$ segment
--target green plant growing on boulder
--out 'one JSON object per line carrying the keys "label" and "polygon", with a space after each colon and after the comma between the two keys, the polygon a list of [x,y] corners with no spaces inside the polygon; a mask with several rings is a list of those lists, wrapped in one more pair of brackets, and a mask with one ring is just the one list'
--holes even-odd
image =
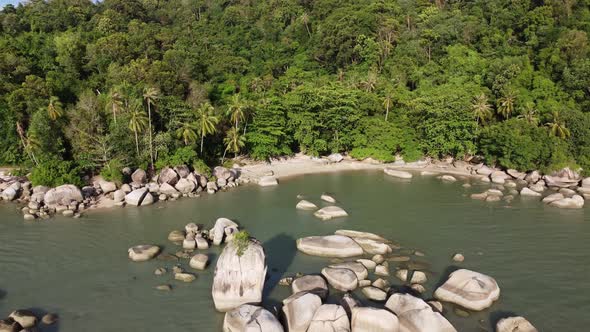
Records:
{"label": "green plant growing on boulder", "polygon": [[237,249],[237,255],[241,257],[247,249],[250,243],[250,234],[246,231],[241,231],[234,235],[233,242]]}

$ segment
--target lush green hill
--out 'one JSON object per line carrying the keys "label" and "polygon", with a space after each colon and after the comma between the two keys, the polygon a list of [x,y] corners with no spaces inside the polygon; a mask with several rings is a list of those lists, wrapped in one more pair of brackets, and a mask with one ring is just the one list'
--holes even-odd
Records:
{"label": "lush green hill", "polygon": [[32,1],[18,7],[8,6],[0,13],[0,164],[43,164],[48,172],[102,171],[109,176],[122,165],[147,167],[153,158],[155,165],[201,162],[218,163],[224,155],[245,154],[261,159],[299,151],[320,155],[344,150],[359,158],[372,157],[390,161],[397,152],[406,158],[483,155],[487,162],[522,169],[547,169],[576,164],[590,169],[590,70],[588,35],[590,31],[590,0],[515,1],[511,0],[443,1],[379,0],[107,0],[98,4],[83,0]]}

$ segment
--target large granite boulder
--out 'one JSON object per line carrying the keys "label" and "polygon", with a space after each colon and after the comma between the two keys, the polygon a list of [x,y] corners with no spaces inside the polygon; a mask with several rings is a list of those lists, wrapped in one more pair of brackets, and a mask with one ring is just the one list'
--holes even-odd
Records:
{"label": "large granite boulder", "polygon": [[183,178],[187,178],[191,173],[190,168],[186,165],[180,165],[175,167],[174,168],[174,169],[181,179]]}
{"label": "large granite boulder", "polygon": [[307,332],[324,332],[331,331],[346,332],[350,331],[350,323],[346,312],[342,306],[334,304],[324,304],[317,309],[307,330]]}
{"label": "large granite boulder", "polygon": [[396,314],[399,320],[400,328],[400,332],[458,332],[439,312],[433,311],[431,307],[421,299],[408,294],[397,293],[390,296],[385,305],[387,309]]}
{"label": "large granite boulder", "polygon": [[442,301],[452,302],[470,310],[479,311],[489,307],[493,302],[499,298],[500,290],[495,280],[491,277],[480,273],[465,269],[459,269],[450,274],[448,280],[434,292],[434,297]]}
{"label": "large granite boulder", "polygon": [[364,265],[360,263],[356,262],[346,262],[342,263],[338,263],[329,265],[330,268],[344,268],[352,270],[356,275],[359,281],[367,278],[368,276],[368,271]]}
{"label": "large granite boulder", "polygon": [[517,316],[515,317],[503,318],[497,322],[496,327],[496,332],[538,332],[538,330],[527,320],[523,317]]}
{"label": "large granite boulder", "polygon": [[566,167],[559,171],[555,172],[550,175],[546,175],[543,177],[548,187],[558,187],[562,188],[574,186],[577,186],[581,179],[580,175],[576,172]]}
{"label": "large granite boulder", "polygon": [[179,178],[179,176],[174,169],[168,167],[164,167],[161,171],[158,177],[158,183],[161,185],[165,183],[169,184],[169,185],[173,186],[178,182]]}
{"label": "large granite boulder", "polygon": [[345,268],[331,268],[324,268],[321,272],[331,286],[336,289],[344,292],[349,291],[355,290],[358,286],[358,279],[356,274],[352,270]]}
{"label": "large granite boulder", "polygon": [[67,185],[62,185],[55,188],[51,189],[46,193],[44,197],[44,201],[47,206],[55,206],[60,205],[67,206],[74,202],[78,203],[82,201],[83,199],[82,193],[80,189],[74,185],[66,184]]}
{"label": "large granite boulder", "polygon": [[542,195],[542,194],[527,187],[525,187],[521,189],[520,194],[522,196],[541,197]]}
{"label": "large granite boulder", "polygon": [[229,219],[225,218],[218,218],[215,223],[214,227],[209,231],[209,236],[212,240],[214,245],[219,245],[223,242],[226,232],[226,228],[231,228],[238,229],[238,224]]}
{"label": "large granite boulder", "polygon": [[178,194],[178,193],[177,189],[173,186],[167,183],[164,183],[159,186],[159,193],[164,194],[168,196],[172,196],[173,195]]}
{"label": "large granite boulder", "polygon": [[348,216],[348,213],[343,209],[337,206],[327,206],[315,212],[314,215],[320,219],[325,220],[329,220],[335,218],[344,217]]}
{"label": "large granite boulder", "polygon": [[216,309],[219,311],[224,312],[234,309],[243,304],[256,304],[261,302],[262,298],[262,293],[267,269],[264,250],[262,246],[258,241],[251,239],[246,248],[239,248],[233,240],[226,245],[218,259],[214,274],[212,290],[212,295]]}
{"label": "large granite boulder", "polygon": [[384,238],[376,234],[372,233],[359,231],[351,230],[338,230],[334,233],[337,235],[347,236],[353,238],[353,239],[360,238],[370,239],[376,241],[383,242],[387,242],[387,239]]}
{"label": "large granite boulder", "polygon": [[385,301],[387,298],[387,293],[383,290],[377,287],[371,286],[366,286],[368,287],[363,287],[361,290],[364,295],[369,299],[375,301]]}
{"label": "large granite boulder", "polygon": [[282,332],[283,328],[275,316],[267,310],[261,307],[248,304],[244,304],[226,313],[224,318],[223,327],[223,332]]}
{"label": "large granite boulder", "polygon": [[327,257],[336,257],[343,258],[363,255],[363,249],[352,239],[350,237],[338,235],[330,235],[326,236],[312,236],[299,239],[296,241],[297,249],[309,255]]}
{"label": "large granite boulder", "polygon": [[128,249],[128,254],[130,259],[137,262],[141,261],[145,261],[149,260],[153,258],[160,252],[160,248],[155,245],[138,245]]}
{"label": "large granite boulder", "polygon": [[113,192],[117,190],[117,187],[115,182],[102,180],[98,182],[98,184],[103,193],[106,194]]}
{"label": "large granite boulder", "polygon": [[2,192],[0,196],[3,200],[9,201],[13,201],[14,200],[18,197],[19,191],[19,190],[14,188],[13,186],[10,186],[5,189]]}
{"label": "large granite boulder", "polygon": [[565,198],[563,194],[559,193],[554,193],[547,196],[542,199],[542,202],[546,204],[549,204],[555,201],[561,200]]}
{"label": "large granite boulder", "polygon": [[328,292],[328,288],[327,284],[325,280],[322,276],[316,275],[305,275],[294,280],[291,285],[293,294],[301,292],[306,292],[313,293],[319,296],[323,299],[327,298]]}
{"label": "large granite boulder", "polygon": [[118,190],[116,190],[113,194],[113,200],[116,204],[117,203],[125,201],[126,192],[120,189]]}
{"label": "large granite boulder", "polygon": [[282,311],[285,319],[284,319],[288,332],[306,332],[309,327],[316,312],[322,304],[320,297],[316,294],[301,292],[292,295],[283,300],[283,304]]}
{"label": "large granite boulder", "polygon": [[581,182],[581,187],[588,188],[590,188],[590,177],[586,177],[588,178],[584,178]]}
{"label": "large granite boulder", "polygon": [[359,244],[363,249],[365,253],[373,255],[378,254],[384,255],[388,253],[392,252],[391,247],[385,243],[367,238],[363,238],[359,237],[360,238],[353,238],[353,240]]}
{"label": "large granite boulder", "polygon": [[330,162],[334,163],[338,163],[342,161],[345,158],[339,153],[335,153],[333,154],[332,154],[327,157]]}
{"label": "large granite boulder", "polygon": [[133,182],[137,184],[145,184],[147,181],[147,173],[142,169],[137,169],[132,173],[131,177],[132,181]]}
{"label": "large granite boulder", "polygon": [[351,321],[352,331],[357,332],[396,332],[400,331],[398,318],[390,312],[384,309],[380,309],[369,307],[356,307],[352,309],[352,317]]}
{"label": "large granite boulder", "polygon": [[549,204],[554,207],[572,209],[576,209],[583,208],[585,202],[583,197],[579,195],[575,195],[570,198],[565,198],[553,201]]}
{"label": "large granite boulder", "polygon": [[183,194],[187,194],[192,192],[196,189],[196,184],[186,178],[181,178],[175,186],[176,190]]}
{"label": "large granite boulder", "polygon": [[32,311],[26,310],[14,310],[9,316],[9,318],[20,324],[24,329],[32,328],[36,325],[37,325],[38,320],[34,313]]}
{"label": "large granite boulder", "polygon": [[144,199],[148,193],[148,192],[149,191],[144,188],[140,189],[138,189],[134,190],[126,195],[125,197],[125,201],[127,205],[134,206],[140,206]]}
{"label": "large granite boulder", "polygon": [[403,179],[411,179],[413,175],[411,173],[404,171],[396,170],[389,168],[385,168],[384,171],[384,173],[390,176]]}
{"label": "large granite boulder", "polygon": [[213,176],[214,176],[218,179],[222,179],[226,180],[233,176],[232,172],[230,172],[230,170],[226,168],[221,166],[218,166],[213,169]]}
{"label": "large granite boulder", "polygon": [[44,197],[46,193],[50,190],[50,188],[45,186],[36,186],[32,188],[33,193],[31,196],[30,200],[33,201],[40,203],[44,202]]}

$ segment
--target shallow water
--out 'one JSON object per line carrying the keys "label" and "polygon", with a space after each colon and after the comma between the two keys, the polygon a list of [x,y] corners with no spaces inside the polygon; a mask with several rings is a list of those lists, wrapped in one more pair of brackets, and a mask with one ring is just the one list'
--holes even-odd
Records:
{"label": "shallow water", "polygon": [[[158,277],[152,273],[159,266],[171,267],[173,263],[154,260],[144,263],[129,262],[126,249],[134,244],[149,243],[163,245],[164,251],[174,253],[179,249],[166,240],[168,233],[192,221],[211,227],[217,217],[228,217],[237,221],[265,245],[270,277],[266,284],[265,303],[270,307],[289,295],[289,288],[276,285],[279,278],[296,272],[317,273],[330,260],[303,255],[295,250],[295,239],[302,236],[330,234],[341,228],[376,232],[410,249],[418,249],[427,254],[415,260],[431,264],[425,299],[453,267],[460,266],[491,275],[497,280],[502,292],[499,300],[491,308],[464,318],[456,316],[451,305],[445,305],[445,315],[459,331],[493,331],[492,325],[499,317],[514,314],[526,316],[540,331],[584,331],[590,323],[590,210],[562,210],[546,207],[535,199],[516,198],[509,208],[500,202],[492,204],[469,199],[468,194],[485,190],[490,185],[476,185],[469,189],[461,188],[461,181],[452,184],[442,183],[433,177],[415,177],[411,182],[394,179],[376,171],[358,171],[342,173],[304,176],[282,181],[278,187],[264,188],[250,185],[215,195],[164,203],[142,208],[130,208],[88,213],[81,219],[57,218],[40,222],[24,222],[15,204],[0,204],[0,316],[7,316],[14,308],[32,308],[39,312],[57,312],[60,316],[59,324],[41,331],[220,331],[223,315],[215,312],[210,294],[214,265],[197,274],[199,279],[189,284],[174,281],[171,273]],[[331,191],[351,216],[340,220],[321,222],[310,213],[296,210],[297,194],[304,194],[319,204],[319,194]],[[466,258],[464,263],[453,263],[450,258],[454,252],[462,252]],[[168,282],[174,288],[172,292],[157,291],[152,287]],[[219,254],[219,247],[209,251],[214,258]],[[390,277],[391,284],[400,285],[400,281]]]}

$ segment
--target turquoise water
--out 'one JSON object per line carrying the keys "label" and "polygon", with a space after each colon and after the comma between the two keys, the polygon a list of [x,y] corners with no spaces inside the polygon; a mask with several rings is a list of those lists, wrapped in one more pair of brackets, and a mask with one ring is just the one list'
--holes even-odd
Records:
{"label": "turquoise water", "polygon": [[[157,277],[152,273],[158,266],[171,267],[173,263],[155,260],[144,263],[129,262],[126,248],[139,243],[153,243],[163,246],[165,252],[174,253],[179,249],[166,240],[168,233],[192,221],[211,227],[217,217],[227,217],[235,220],[263,243],[266,250],[270,277],[266,284],[265,303],[270,309],[290,293],[288,288],[276,285],[279,278],[299,272],[316,273],[329,263],[328,259],[307,256],[295,251],[295,239],[302,236],[330,234],[341,228],[376,232],[400,244],[406,249],[418,249],[427,255],[414,259],[429,266],[426,299],[454,265],[492,275],[501,287],[501,297],[491,308],[464,318],[456,316],[451,305],[445,305],[445,315],[459,331],[492,331],[493,322],[508,314],[524,315],[541,331],[584,331],[590,324],[590,213],[588,208],[580,210],[562,210],[546,207],[535,199],[516,198],[510,205],[471,200],[468,194],[485,190],[490,185],[476,185],[466,190],[460,181],[448,184],[431,177],[416,176],[411,182],[394,179],[376,171],[356,172],[303,176],[281,181],[278,187],[264,189],[251,184],[228,192],[140,208],[128,208],[88,213],[83,219],[57,218],[41,222],[24,222],[15,204],[0,203],[0,316],[6,316],[15,308],[32,308],[39,313],[55,312],[60,315],[60,324],[40,330],[49,331],[220,331],[223,315],[215,312],[210,294],[213,266],[198,274],[197,280],[189,284],[174,281],[172,274]],[[295,210],[296,196],[301,193],[320,205],[319,196],[324,191],[332,193],[350,214],[348,218],[323,223],[307,212]],[[464,263],[453,263],[450,258],[454,252],[462,252],[466,258]],[[173,285],[173,292],[159,292],[152,287],[165,283]],[[219,247],[209,251],[213,259],[219,254]],[[401,283],[391,276],[392,285]]]}

